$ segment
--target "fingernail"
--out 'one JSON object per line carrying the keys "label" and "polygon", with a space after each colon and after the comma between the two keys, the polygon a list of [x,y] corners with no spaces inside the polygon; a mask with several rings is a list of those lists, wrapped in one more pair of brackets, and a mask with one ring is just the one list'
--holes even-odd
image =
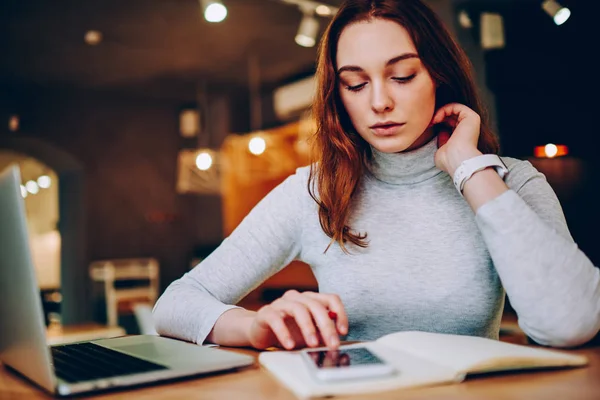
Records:
{"label": "fingernail", "polygon": [[347,333],[347,327],[343,325],[340,325],[339,328],[340,333],[345,334]]}
{"label": "fingernail", "polygon": [[309,345],[314,345],[314,346],[318,345],[318,339],[316,335],[312,334],[310,335],[309,336]]}
{"label": "fingernail", "polygon": [[291,339],[287,339],[285,342],[285,346],[288,348],[293,348],[295,344],[293,340]]}

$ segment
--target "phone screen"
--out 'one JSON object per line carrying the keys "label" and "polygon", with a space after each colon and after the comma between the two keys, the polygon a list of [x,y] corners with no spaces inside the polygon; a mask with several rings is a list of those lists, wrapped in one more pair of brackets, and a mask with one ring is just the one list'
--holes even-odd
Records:
{"label": "phone screen", "polygon": [[369,350],[361,347],[359,348],[351,348],[336,350],[324,350],[306,351],[309,357],[319,369],[334,368],[341,368],[355,366],[378,365],[384,364],[384,362]]}

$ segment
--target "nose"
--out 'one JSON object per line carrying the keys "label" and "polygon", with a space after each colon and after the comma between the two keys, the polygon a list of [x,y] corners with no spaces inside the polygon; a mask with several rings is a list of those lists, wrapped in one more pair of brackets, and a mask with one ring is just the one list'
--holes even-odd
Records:
{"label": "nose", "polygon": [[373,82],[372,86],[371,101],[372,110],[377,113],[381,113],[389,111],[393,109],[394,105],[393,99],[384,83],[379,83]]}

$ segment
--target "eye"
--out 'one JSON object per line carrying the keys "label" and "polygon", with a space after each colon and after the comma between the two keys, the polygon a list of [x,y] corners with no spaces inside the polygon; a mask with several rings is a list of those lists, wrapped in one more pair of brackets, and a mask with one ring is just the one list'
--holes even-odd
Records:
{"label": "eye", "polygon": [[361,90],[366,84],[367,83],[363,83],[358,85],[352,86],[346,85],[345,88],[350,91],[356,92]]}
{"label": "eye", "polygon": [[414,79],[416,77],[416,73],[406,77],[393,77],[392,79],[397,82],[400,83],[407,83]]}

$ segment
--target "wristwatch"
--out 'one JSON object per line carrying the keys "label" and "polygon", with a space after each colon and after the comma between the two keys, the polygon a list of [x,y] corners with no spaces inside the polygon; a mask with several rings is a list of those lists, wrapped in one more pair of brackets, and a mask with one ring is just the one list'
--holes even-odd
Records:
{"label": "wristwatch", "polygon": [[495,154],[485,154],[483,155],[477,156],[464,161],[461,164],[456,170],[454,174],[453,181],[456,188],[461,195],[466,181],[475,173],[489,167],[494,167],[502,180],[508,172],[508,168],[499,156]]}

